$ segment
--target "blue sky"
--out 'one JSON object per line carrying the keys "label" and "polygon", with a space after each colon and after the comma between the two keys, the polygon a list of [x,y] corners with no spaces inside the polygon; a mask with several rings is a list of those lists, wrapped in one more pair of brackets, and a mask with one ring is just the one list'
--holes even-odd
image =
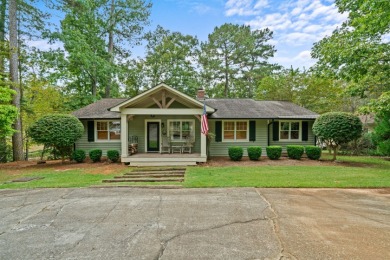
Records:
{"label": "blue sky", "polygon": [[[276,55],[269,61],[288,67],[308,68],[316,62],[310,58],[310,51],[313,44],[329,34],[347,19],[347,14],[339,14],[333,0],[150,0],[153,4],[151,15],[151,24],[145,31],[154,30],[158,24],[171,31],[176,31],[195,36],[201,41],[206,41],[208,34],[212,33],[215,27],[220,26],[225,23],[233,23],[250,25],[252,29],[262,29],[267,27],[274,32],[274,37],[270,43],[276,46]],[[44,40],[29,43],[44,50],[50,47]],[[132,54],[136,57],[144,55],[144,50],[141,46],[134,49]],[[61,14],[50,11],[53,15],[52,20],[55,24],[62,18]],[[61,47],[63,44],[57,43],[53,47]]]}
{"label": "blue sky", "polygon": [[166,29],[196,36],[201,41],[206,41],[208,36],[216,27],[226,23],[233,23],[250,25],[252,29],[270,28],[274,33],[274,37],[271,43],[276,46],[277,52],[275,57],[270,61],[289,67],[309,68],[315,61],[310,58],[310,50],[313,43],[328,35],[347,18],[347,14],[339,14],[333,0],[196,0],[192,1],[180,0],[152,0],[153,5],[151,17],[151,27],[152,31],[159,24]]}

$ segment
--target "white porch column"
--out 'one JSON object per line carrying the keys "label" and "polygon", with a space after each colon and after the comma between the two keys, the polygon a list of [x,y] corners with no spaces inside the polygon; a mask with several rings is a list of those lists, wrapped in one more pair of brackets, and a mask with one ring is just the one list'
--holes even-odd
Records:
{"label": "white porch column", "polygon": [[207,136],[201,133],[201,157],[207,157],[206,149],[207,141]]}
{"label": "white porch column", "polygon": [[121,157],[128,157],[128,126],[127,115],[123,114],[121,114]]}

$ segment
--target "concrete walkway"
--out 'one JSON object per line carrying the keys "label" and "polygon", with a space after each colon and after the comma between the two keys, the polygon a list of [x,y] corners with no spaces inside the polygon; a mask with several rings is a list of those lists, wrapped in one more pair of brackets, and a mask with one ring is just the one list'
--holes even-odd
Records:
{"label": "concrete walkway", "polygon": [[162,190],[111,188],[89,188],[85,189],[60,189],[4,190],[0,191],[0,259],[204,259],[390,259],[390,195],[388,190],[285,189],[255,189],[251,188],[231,189],[196,189]]}

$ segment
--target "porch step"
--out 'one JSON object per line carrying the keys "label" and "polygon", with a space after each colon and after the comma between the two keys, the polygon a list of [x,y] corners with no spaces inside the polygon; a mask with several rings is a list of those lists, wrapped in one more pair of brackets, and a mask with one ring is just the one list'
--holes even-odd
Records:
{"label": "porch step", "polygon": [[165,172],[182,171],[186,171],[186,168],[163,168],[159,167],[155,168],[145,168],[147,167],[143,168],[134,169],[132,172],[160,172],[158,173]]}
{"label": "porch step", "polygon": [[166,174],[133,174],[129,173],[122,176],[115,176],[114,178],[145,178],[151,177],[156,178],[173,177],[184,177],[184,173],[180,173]]}
{"label": "porch step", "polygon": [[108,183],[125,182],[183,182],[184,180],[185,179],[180,177],[170,178],[146,178],[142,177],[144,178],[119,178],[102,180],[103,183]]}
{"label": "porch step", "polygon": [[139,175],[143,174],[147,175],[156,174],[184,174],[185,172],[185,170],[176,170],[168,171],[164,170],[158,171],[152,171],[148,170],[142,171],[137,170],[139,171],[134,171],[127,173],[124,174],[127,175]]}
{"label": "porch step", "polygon": [[130,162],[130,166],[142,167],[155,166],[193,166],[197,165],[195,161],[179,161],[173,162],[167,161],[153,162],[147,161],[149,162],[143,162],[139,161],[137,162]]}

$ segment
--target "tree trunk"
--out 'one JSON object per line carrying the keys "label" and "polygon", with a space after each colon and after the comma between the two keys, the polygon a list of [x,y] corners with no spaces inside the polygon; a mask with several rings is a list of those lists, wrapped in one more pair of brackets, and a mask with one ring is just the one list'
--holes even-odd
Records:
{"label": "tree trunk", "polygon": [[[110,63],[113,63],[114,59],[114,34],[113,30],[114,26],[114,20],[115,4],[115,0],[112,0],[111,2],[110,19],[109,30],[108,49],[108,54]],[[112,77],[111,72],[106,83],[105,90],[105,97],[108,98],[110,97],[110,94],[112,82]]]}
{"label": "tree trunk", "polygon": [[[224,94],[225,98],[228,98],[229,79],[229,69],[228,56],[226,52],[225,54],[225,58],[224,56],[225,60],[225,85]],[[225,49],[227,49],[227,47],[225,44]]]}
{"label": "tree trunk", "polygon": [[14,128],[16,131],[12,137],[13,151],[13,161],[20,161],[24,159],[23,152],[22,124],[20,112],[21,104],[21,93],[19,84],[18,61],[18,45],[17,14],[17,0],[9,0],[9,35],[10,57],[10,77],[12,84],[12,88],[17,92],[14,96],[12,104],[18,109],[19,113],[14,124]]}
{"label": "tree trunk", "polygon": [[[1,0],[0,3],[0,44],[3,44],[5,39],[5,33],[6,5],[7,1],[5,0]],[[7,162],[7,141],[6,137],[2,137],[1,139],[0,137],[0,162],[5,163],[3,162]],[[0,57],[0,76],[4,78],[5,71],[4,58],[1,54]]]}
{"label": "tree trunk", "polygon": [[338,146],[335,146],[333,149],[333,156],[332,161],[335,161],[336,159],[337,152],[338,148]]}

